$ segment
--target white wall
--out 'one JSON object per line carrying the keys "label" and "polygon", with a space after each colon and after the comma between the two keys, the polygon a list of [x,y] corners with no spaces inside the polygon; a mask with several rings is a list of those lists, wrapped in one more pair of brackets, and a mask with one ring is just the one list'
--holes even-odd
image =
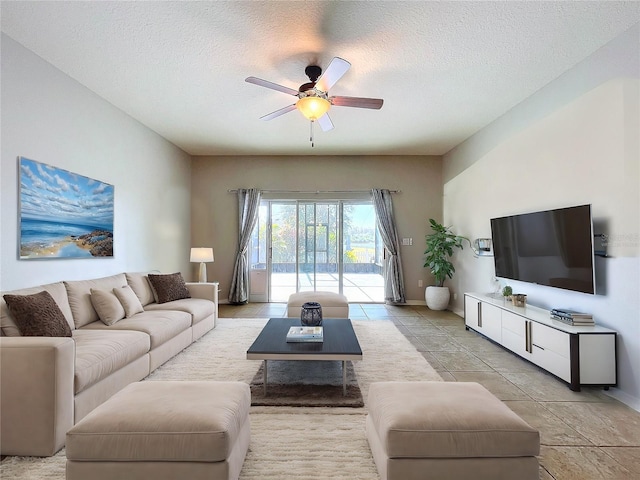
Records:
{"label": "white wall", "polygon": [[[1,121],[0,290],[8,290],[66,279],[84,279],[128,271],[157,270],[190,272],[189,256],[190,240],[190,156],[87,89],[4,34],[1,38]],[[110,259],[82,259],[18,260],[18,155],[115,185],[114,257]]]}
{"label": "white wall", "polygon": [[[545,308],[566,307],[593,313],[597,323],[618,331],[618,388],[611,391],[615,396],[640,411],[640,150],[639,146],[640,118],[639,46],[637,25],[583,62],[467,142],[445,156],[444,215],[446,223],[454,225],[457,232],[473,237],[490,237],[490,218],[505,215],[588,203],[592,204],[596,232],[610,235],[609,258],[596,258],[596,273],[600,294],[594,296],[509,280],[515,291],[527,294],[529,303]],[[456,258],[457,275],[450,286],[459,293],[467,291],[489,292],[496,288],[492,257],[473,258],[470,252],[462,252]],[[463,307],[461,295],[451,307],[461,314]],[[577,93],[567,96],[557,93],[566,91],[573,81]],[[596,86],[584,80],[591,73],[601,81]],[[517,129],[508,121],[517,118]],[[609,72],[609,78],[603,78],[603,71]],[[626,63],[621,66],[613,58]]]}

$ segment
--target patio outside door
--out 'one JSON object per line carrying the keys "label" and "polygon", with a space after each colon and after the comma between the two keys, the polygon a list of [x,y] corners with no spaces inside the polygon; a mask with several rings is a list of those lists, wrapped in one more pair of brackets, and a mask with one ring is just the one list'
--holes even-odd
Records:
{"label": "patio outside door", "polygon": [[342,292],[342,258],[341,253],[342,245],[340,241],[341,236],[341,211],[339,203],[329,203],[311,202],[311,203],[298,203],[298,248],[297,283],[298,291],[328,291],[338,293]]}
{"label": "patio outside door", "polygon": [[373,205],[369,202],[325,201],[266,201],[260,205],[259,219],[253,233],[251,248],[250,302],[286,302],[290,294],[302,291],[330,291],[345,294],[351,302],[384,302],[382,245],[376,226]]}

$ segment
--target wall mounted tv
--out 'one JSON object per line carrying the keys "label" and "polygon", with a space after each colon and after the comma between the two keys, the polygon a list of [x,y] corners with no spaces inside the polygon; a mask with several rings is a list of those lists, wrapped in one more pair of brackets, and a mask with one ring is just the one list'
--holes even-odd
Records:
{"label": "wall mounted tv", "polygon": [[500,277],[586,293],[595,294],[595,287],[593,229],[590,205],[570,207],[491,219],[491,226],[496,276]]}

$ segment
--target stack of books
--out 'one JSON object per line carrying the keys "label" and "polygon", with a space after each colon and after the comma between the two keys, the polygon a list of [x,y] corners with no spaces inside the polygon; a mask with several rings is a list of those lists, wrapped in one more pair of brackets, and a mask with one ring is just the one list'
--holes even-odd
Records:
{"label": "stack of books", "polygon": [[306,326],[295,326],[290,328],[287,334],[286,341],[289,342],[323,342],[323,327],[319,326],[310,327]]}
{"label": "stack of books", "polygon": [[551,309],[551,318],[565,323],[570,325],[577,326],[587,326],[596,325],[591,314],[577,312],[569,310],[559,309]]}

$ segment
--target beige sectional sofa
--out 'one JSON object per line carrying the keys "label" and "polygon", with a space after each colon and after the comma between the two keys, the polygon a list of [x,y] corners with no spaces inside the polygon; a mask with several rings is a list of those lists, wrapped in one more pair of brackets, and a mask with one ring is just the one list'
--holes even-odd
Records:
{"label": "beige sectional sofa", "polygon": [[[0,454],[5,455],[51,456],[64,446],[66,432],[91,411],[129,384],[141,380],[214,327],[217,319],[217,284],[193,283],[185,284],[191,297],[157,304],[146,273],[122,273],[117,275],[92,280],[59,282],[1,294],[28,295],[46,290],[55,300],[71,329],[72,337],[22,336],[4,300],[0,299]],[[101,321],[91,299],[92,290],[110,291],[127,286],[131,288],[145,310],[108,325]]]}

